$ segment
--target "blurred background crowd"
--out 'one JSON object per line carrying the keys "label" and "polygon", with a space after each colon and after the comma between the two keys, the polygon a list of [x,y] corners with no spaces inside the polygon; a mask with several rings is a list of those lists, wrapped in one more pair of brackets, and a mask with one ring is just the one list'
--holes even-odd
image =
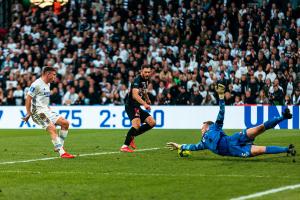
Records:
{"label": "blurred background crowd", "polygon": [[300,104],[300,13],[298,1],[263,0],[259,1],[225,0],[81,0],[70,0],[65,6],[50,6],[43,8],[25,5],[22,1],[14,0],[12,5],[10,25],[0,39],[0,105],[24,105],[24,99],[31,83],[39,77],[44,66],[52,66],[57,68],[57,80],[51,86],[51,105],[84,105],[109,104],[122,105],[134,78],[139,72],[141,65],[151,65],[153,73],[147,90],[153,105],[217,105],[217,96],[213,87],[218,83],[223,83],[226,87],[225,99],[226,105],[260,104],[279,105]]}

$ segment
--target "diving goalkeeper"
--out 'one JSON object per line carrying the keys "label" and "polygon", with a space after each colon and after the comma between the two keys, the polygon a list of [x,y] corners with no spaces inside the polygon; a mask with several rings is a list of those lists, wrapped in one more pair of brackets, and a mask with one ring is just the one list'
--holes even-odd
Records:
{"label": "diving goalkeeper", "polygon": [[218,84],[216,90],[219,96],[219,103],[220,109],[217,118],[216,122],[208,121],[204,122],[201,129],[202,135],[201,141],[196,144],[179,144],[172,142],[167,142],[167,147],[171,150],[178,150],[179,155],[183,156],[185,152],[190,151],[195,151],[208,149],[213,152],[219,155],[224,156],[247,157],[252,157],[264,154],[271,154],[286,153],[289,155],[296,156],[296,151],[294,145],[289,145],[289,147],[271,146],[258,146],[253,144],[256,137],[261,134],[267,130],[275,127],[279,123],[284,120],[293,118],[288,107],[284,110],[281,117],[277,117],[265,122],[262,124],[253,128],[245,129],[230,136],[226,135],[222,129],[223,125],[225,111],[224,94],[225,89],[224,85]]}

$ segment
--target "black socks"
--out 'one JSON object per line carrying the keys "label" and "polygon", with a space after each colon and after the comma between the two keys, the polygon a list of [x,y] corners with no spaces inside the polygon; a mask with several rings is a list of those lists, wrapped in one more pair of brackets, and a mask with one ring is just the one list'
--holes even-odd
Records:
{"label": "black socks", "polygon": [[136,136],[140,135],[149,130],[153,128],[153,127],[146,123],[147,124],[144,124],[140,127],[135,136]]}
{"label": "black socks", "polygon": [[129,146],[132,140],[132,137],[136,136],[138,131],[133,127],[131,127],[128,132],[124,143],[125,145]]}
{"label": "black socks", "polygon": [[131,142],[133,137],[140,135],[149,130],[153,128],[153,127],[146,123],[147,124],[143,124],[138,130],[133,127],[130,128],[126,136],[126,138],[124,144],[128,146],[129,146]]}

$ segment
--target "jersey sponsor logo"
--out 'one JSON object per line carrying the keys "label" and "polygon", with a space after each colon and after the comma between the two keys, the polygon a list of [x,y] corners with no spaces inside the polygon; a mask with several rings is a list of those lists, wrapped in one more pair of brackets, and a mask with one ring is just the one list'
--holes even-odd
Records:
{"label": "jersey sponsor logo", "polygon": [[50,92],[44,92],[44,94],[46,97],[50,97]]}
{"label": "jersey sponsor logo", "polygon": [[147,87],[147,86],[146,82],[141,82],[143,90],[144,89],[148,88]]}

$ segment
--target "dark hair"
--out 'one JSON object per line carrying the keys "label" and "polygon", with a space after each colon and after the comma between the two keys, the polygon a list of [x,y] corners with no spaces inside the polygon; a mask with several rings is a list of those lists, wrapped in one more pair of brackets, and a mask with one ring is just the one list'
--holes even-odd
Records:
{"label": "dark hair", "polygon": [[215,123],[211,121],[206,121],[202,123],[205,124],[206,124],[210,126],[211,125]]}
{"label": "dark hair", "polygon": [[148,65],[142,65],[141,68],[142,70],[146,68],[152,68]]}
{"label": "dark hair", "polygon": [[47,66],[43,68],[42,73],[43,74],[48,73],[46,72],[51,72],[56,71],[53,67],[49,67]]}

